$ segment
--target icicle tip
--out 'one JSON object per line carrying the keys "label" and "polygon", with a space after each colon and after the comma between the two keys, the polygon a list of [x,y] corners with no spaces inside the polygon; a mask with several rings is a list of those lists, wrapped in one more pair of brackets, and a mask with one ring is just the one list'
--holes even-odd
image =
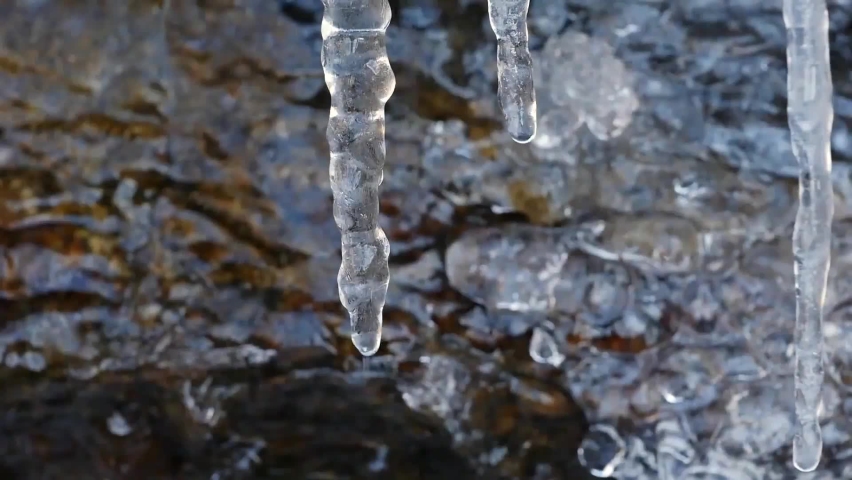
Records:
{"label": "icicle tip", "polygon": [[371,332],[353,333],[351,339],[354,345],[363,356],[368,357],[375,355],[379,350],[381,343],[381,331],[375,331]]}

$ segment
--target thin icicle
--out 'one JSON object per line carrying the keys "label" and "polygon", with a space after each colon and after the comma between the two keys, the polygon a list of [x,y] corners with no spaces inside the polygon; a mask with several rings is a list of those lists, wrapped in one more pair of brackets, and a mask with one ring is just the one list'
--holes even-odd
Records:
{"label": "thin icicle", "polygon": [[795,401],[797,428],[793,446],[793,461],[797,469],[806,472],[816,470],[821,458],[822,442],[818,413],[824,376],[822,323],[827,280],[830,263],[831,225],[833,210],[830,140],[833,118],[831,73],[829,64],[828,15],[825,0],[784,0],[784,19],[788,36],[788,115],[793,149],[800,167],[800,203],[796,220],[793,240],[797,305],[795,339],[796,364],[795,377]]}
{"label": "thin icicle", "polygon": [[528,144],[534,137],[536,132],[537,111],[533,77],[532,59],[528,47],[527,15],[529,7],[529,0],[488,0],[488,7],[491,26],[498,40],[497,50],[499,97],[506,121],[506,128],[515,141]]}
{"label": "thin icicle", "polygon": [[342,236],[342,263],[338,275],[339,295],[350,316],[353,343],[363,355],[370,356],[377,352],[381,342],[382,314],[389,282],[389,242],[379,225],[379,187],[382,181],[385,156],[385,120],[384,107],[395,87],[395,79],[387,56],[385,32],[390,22],[391,12],[388,0],[324,0],[322,64],[332,103],[327,134],[330,150],[330,175],[334,201],[334,217]]}

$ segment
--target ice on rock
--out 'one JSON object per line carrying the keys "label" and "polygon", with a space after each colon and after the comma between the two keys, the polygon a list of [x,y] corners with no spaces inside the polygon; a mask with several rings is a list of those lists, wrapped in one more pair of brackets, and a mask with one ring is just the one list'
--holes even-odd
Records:
{"label": "ice on rock", "polygon": [[389,281],[389,242],[379,225],[379,187],[382,181],[385,156],[385,120],[384,107],[395,87],[395,79],[387,56],[385,33],[392,17],[388,0],[323,0],[324,10],[322,25],[323,42],[321,60],[332,103],[327,133],[330,151],[330,175],[334,201],[334,219],[342,235],[342,262],[338,277],[340,300],[349,313],[352,327],[352,340],[363,355],[374,355],[378,349],[381,337],[382,317]]}
{"label": "ice on rock", "polygon": [[568,5],[562,2],[544,2],[538,1],[531,3],[529,15],[529,22],[532,29],[539,34],[549,36],[556,35],[568,21],[571,17],[571,13]]}
{"label": "ice on rock", "polygon": [[429,412],[442,420],[447,428],[453,435],[455,441],[462,443],[467,435],[462,425],[469,419],[470,405],[467,395],[471,388],[475,388],[476,377],[466,365],[457,359],[442,355],[420,357],[420,361],[424,369],[415,381],[401,386],[403,400],[413,410],[424,412]]}
{"label": "ice on rock", "polygon": [[528,143],[535,137],[537,116],[536,96],[533,81],[533,64],[529,49],[527,18],[529,7],[529,0],[488,0],[489,21],[498,41],[497,55],[498,73],[498,93],[500,102],[506,121],[506,128],[515,141],[522,143]]}
{"label": "ice on rock", "polygon": [[678,480],[766,480],[767,476],[764,468],[762,468],[749,461],[730,457],[722,452],[715,450],[709,450],[706,461],[699,463],[697,462],[689,467]]}
{"label": "ice on rock", "polygon": [[799,167],[800,204],[796,219],[793,240],[796,291],[795,382],[796,431],[793,441],[793,462],[797,469],[806,472],[815,471],[821,459],[822,441],[818,413],[824,376],[823,364],[824,344],[822,328],[828,273],[830,264],[831,230],[834,202],[832,187],[830,139],[833,121],[832,82],[829,60],[828,13],[825,0],[783,0],[783,15],[787,33],[788,87],[788,116],[793,152]]}
{"label": "ice on rock", "polygon": [[120,412],[116,411],[107,420],[107,426],[110,432],[119,437],[125,437],[134,431],[125,418]]}
{"label": "ice on rock", "polygon": [[541,119],[538,133],[534,143],[536,147],[544,149],[551,149],[563,147],[570,145],[570,141],[573,137],[574,132],[580,128],[583,124],[583,117],[574,109],[561,108],[552,110],[543,115]]}
{"label": "ice on rock", "polygon": [[627,444],[614,427],[605,423],[591,426],[578,451],[579,462],[597,478],[612,478],[624,461],[627,455]]}
{"label": "ice on rock", "polygon": [[606,352],[600,353],[595,352],[584,356],[583,360],[567,374],[567,384],[572,394],[583,408],[590,422],[611,418],[628,417],[631,406],[628,392],[642,379],[647,368],[647,359],[640,356],[619,354]]}
{"label": "ice on rock", "polygon": [[530,341],[529,349],[529,353],[532,359],[538,363],[550,365],[554,367],[559,367],[564,361],[566,357],[559,350],[556,341],[549,332],[537,326],[533,331],[532,337]]}
{"label": "ice on rock", "polygon": [[632,84],[633,78],[624,63],[616,57],[613,49],[606,42],[578,32],[570,31],[560,36],[553,37],[545,44],[542,62],[542,75],[543,85],[556,105],[577,111],[591,132],[598,138],[605,141],[619,136],[631,122],[633,114],[639,108],[639,101]]}
{"label": "ice on rock", "polygon": [[[773,323],[780,323],[767,318],[763,318],[757,321],[748,324],[743,332],[748,342],[752,354],[761,367],[768,373],[782,375],[793,373],[794,335],[790,328],[789,321],[782,325],[773,325]],[[771,314],[777,314],[774,310]]]}
{"label": "ice on rock", "polygon": [[657,448],[657,466],[660,480],[680,480],[683,476],[686,467],[691,464],[696,457],[696,452],[691,443],[690,432],[684,427],[685,422],[680,421],[678,417],[664,417],[656,424]]}
{"label": "ice on rock", "polygon": [[606,260],[626,263],[646,271],[661,274],[669,274],[687,272],[698,269],[702,262],[701,233],[694,222],[671,215],[647,215],[639,217],[632,215],[620,215],[607,222],[590,222],[590,224],[599,223],[595,229],[589,226],[589,231],[597,235],[580,241],[580,248],[590,255]]}
{"label": "ice on rock", "polygon": [[829,317],[825,327],[826,344],[828,348],[828,356],[827,373],[836,386],[841,389],[847,394],[852,393],[852,320],[852,305],[845,305],[836,309]]}
{"label": "ice on rock", "polygon": [[726,407],[728,419],[717,435],[717,446],[729,455],[756,460],[766,459],[789,444],[794,432],[794,421],[792,409],[790,382],[768,377],[767,380],[733,387],[727,394],[728,399]]}
{"label": "ice on rock", "polygon": [[622,261],[612,261],[608,258],[596,258],[581,251],[594,248],[588,244],[578,245],[578,238],[587,234],[582,228],[550,228],[514,225],[470,231],[454,242],[446,252],[447,279],[452,287],[491,312],[508,311],[530,315],[545,314],[573,320],[571,333],[586,341],[616,334],[643,341],[636,345],[654,345],[669,336],[668,327],[660,323],[662,286],[650,276],[642,275],[640,270]]}
{"label": "ice on rock", "polygon": [[718,377],[718,372],[721,368],[722,359],[712,351],[708,351],[697,349],[680,349],[671,353],[660,362],[655,373],[651,376],[649,384],[658,395],[660,404],[654,406],[660,409],[676,411],[685,411],[705,408],[717,400],[719,394]]}
{"label": "ice on rock", "polygon": [[548,312],[553,308],[556,300],[554,291],[562,275],[564,266],[569,257],[569,249],[562,239],[565,233],[559,230],[535,227],[515,226],[511,228],[489,228],[470,232],[451,245],[446,254],[447,274],[450,284],[462,293],[491,309],[521,312]]}

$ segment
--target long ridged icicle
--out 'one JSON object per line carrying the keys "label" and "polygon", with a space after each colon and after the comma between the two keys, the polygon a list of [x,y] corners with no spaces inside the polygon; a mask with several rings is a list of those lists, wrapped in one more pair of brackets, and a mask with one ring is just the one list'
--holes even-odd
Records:
{"label": "long ridged icicle", "polygon": [[488,7],[490,23],[498,41],[497,57],[498,69],[498,95],[506,122],[506,128],[514,140],[520,143],[529,143],[534,137],[536,132],[537,114],[536,98],[533,80],[533,67],[528,45],[527,15],[529,7],[529,0],[488,0]]}
{"label": "long ridged icicle", "polygon": [[793,241],[796,297],[795,357],[795,405],[797,424],[793,446],[793,461],[796,468],[806,472],[815,470],[820,462],[822,447],[821,431],[818,418],[824,377],[823,357],[824,351],[822,325],[828,273],[830,266],[831,226],[833,214],[833,193],[831,175],[830,137],[833,119],[831,70],[829,61],[828,16],[825,0],[784,0],[783,12],[788,38],[788,116],[793,151],[800,168],[800,202],[795,224]]}
{"label": "long ridged icicle", "polygon": [[323,0],[325,10],[322,23],[322,63],[326,83],[331,95],[331,106],[327,137],[330,149],[330,177],[334,200],[334,217],[342,236],[342,261],[338,276],[339,297],[350,316],[353,343],[363,355],[370,356],[377,352],[381,343],[382,317],[389,281],[389,241],[379,225],[379,187],[382,181],[385,156],[385,120],[384,107],[395,89],[395,79],[387,56],[385,32],[390,22],[391,12],[388,0]]}

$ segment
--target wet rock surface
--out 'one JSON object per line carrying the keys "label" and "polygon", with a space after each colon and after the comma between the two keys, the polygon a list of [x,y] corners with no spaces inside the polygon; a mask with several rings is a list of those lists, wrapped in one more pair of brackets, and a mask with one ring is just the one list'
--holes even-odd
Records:
{"label": "wet rock surface", "polygon": [[[363,361],[349,341],[348,321],[336,295],[340,239],[332,218],[325,135],[328,101],[319,63],[321,1],[14,0],[0,3],[0,254],[0,475],[12,479],[480,479],[581,479],[593,475],[629,479],[787,479],[791,474],[793,285],[790,237],[796,204],[795,165],[789,150],[785,114],[785,36],[778,2],[532,0],[531,42],[540,72],[541,134],[532,145],[514,145],[499,125],[494,49],[483,0],[398,0],[387,36],[398,87],[388,106],[388,161],[382,191],[382,224],[391,242],[391,276],[383,345],[376,357]],[[829,353],[824,409],[825,459],[813,480],[849,478],[852,395],[848,329],[852,142],[852,3],[830,1],[836,114],[833,140],[837,215],[826,334]],[[596,65],[564,48],[590,44],[607,59]]]}

